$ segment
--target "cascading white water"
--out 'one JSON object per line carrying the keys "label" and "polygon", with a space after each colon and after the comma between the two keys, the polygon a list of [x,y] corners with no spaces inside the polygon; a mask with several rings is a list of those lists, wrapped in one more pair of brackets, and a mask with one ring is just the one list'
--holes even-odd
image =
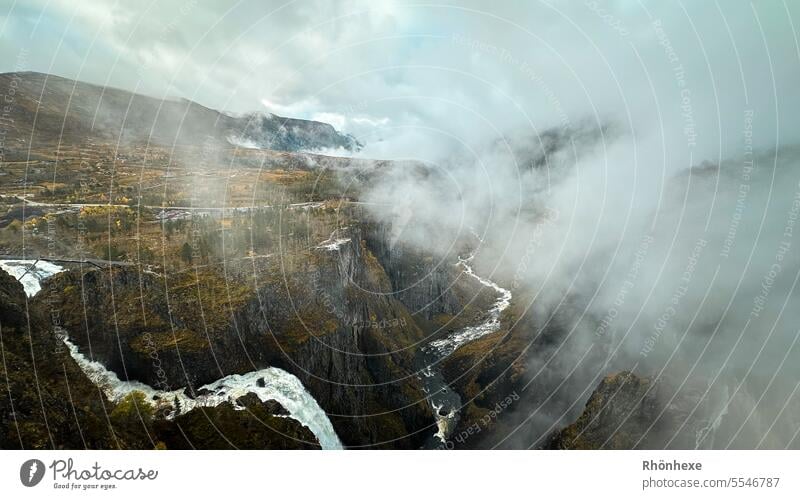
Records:
{"label": "cascading white water", "polygon": [[28,296],[33,296],[41,290],[41,281],[64,270],[61,266],[45,261],[23,260],[1,260],[0,267],[16,279],[20,281],[23,286],[25,291]]}
{"label": "cascading white water", "polygon": [[324,249],[330,251],[338,251],[342,245],[351,241],[351,238],[337,237],[338,233],[345,228],[337,228],[332,232],[330,238],[316,246],[317,249]]}
{"label": "cascading white water", "polygon": [[[512,297],[511,291],[501,287],[491,280],[478,276],[469,264],[474,259],[474,253],[467,258],[459,258],[458,265],[462,266],[465,273],[476,279],[484,286],[495,290],[499,295],[493,306],[489,309],[487,318],[478,324],[463,328],[443,338],[433,341],[420,350],[418,361],[423,366],[420,370],[425,392],[436,419],[438,432],[433,437],[444,444],[458,422],[461,403],[460,397],[450,388],[441,372],[433,367],[464,345],[479,338],[497,331],[500,327],[500,315],[510,304]],[[425,445],[429,448],[435,448],[434,442],[429,442]]]}
{"label": "cascading white water", "polygon": [[[281,369],[272,367],[239,375],[230,375],[203,386],[197,391],[203,394],[193,398],[186,395],[183,389],[169,391],[159,390],[140,382],[120,380],[117,374],[109,370],[101,363],[90,359],[80,352],[78,347],[65,336],[62,341],[68,346],[70,354],[89,379],[99,386],[110,400],[117,401],[134,391],[143,393],[147,401],[157,407],[170,409],[168,419],[197,407],[215,407],[225,402],[231,402],[237,410],[245,409],[238,405],[236,399],[253,392],[261,401],[275,400],[289,412],[289,417],[308,427],[318,440],[323,449],[342,449],[342,445],[327,415],[295,376]],[[27,295],[32,297],[41,290],[41,281],[64,270],[61,266],[47,262],[28,260],[0,261],[0,267],[17,279],[23,276],[21,281]]]}
{"label": "cascading white water", "polygon": [[478,276],[469,264],[474,259],[474,254],[465,259],[459,259],[459,264],[463,267],[466,274],[476,279],[484,286],[491,288],[500,295],[488,313],[488,319],[474,326],[466,327],[444,338],[431,342],[428,346],[434,349],[443,357],[449,356],[457,349],[465,344],[496,331],[500,326],[500,315],[510,304],[512,296],[511,291],[501,287],[491,280]]}
{"label": "cascading white water", "polygon": [[237,399],[250,393],[256,394],[261,401],[274,400],[281,404],[289,413],[290,417],[307,426],[318,439],[323,449],[341,449],[342,446],[326,414],[297,378],[286,371],[273,367],[238,375],[230,375],[198,388],[199,395],[194,398],[187,396],[183,389],[167,391],[159,390],[140,382],[120,380],[117,374],[107,369],[99,362],[91,360],[81,353],[76,345],[67,338],[63,339],[68,346],[72,356],[84,372],[95,384],[99,386],[110,400],[117,401],[134,391],[143,393],[147,401],[156,407],[169,409],[168,420],[198,407],[215,407],[226,402],[232,403],[235,409],[241,410],[245,409],[237,403]]}

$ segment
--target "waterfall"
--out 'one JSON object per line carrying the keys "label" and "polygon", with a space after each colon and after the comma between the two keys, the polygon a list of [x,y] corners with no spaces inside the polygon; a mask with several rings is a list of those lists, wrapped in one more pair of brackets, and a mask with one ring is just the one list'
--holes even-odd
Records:
{"label": "waterfall", "polygon": [[[109,370],[101,363],[86,357],[68,337],[62,337],[72,357],[91,381],[97,385],[110,400],[117,401],[134,391],[143,392],[147,401],[155,407],[169,409],[168,419],[198,407],[215,407],[225,402],[231,402],[236,410],[245,410],[235,400],[249,393],[254,393],[261,401],[274,400],[281,404],[289,413],[289,417],[308,427],[318,440],[323,449],[342,449],[342,445],[327,415],[305,388],[297,377],[281,369],[273,367],[241,374],[230,375],[203,386],[197,391],[202,394],[192,398],[186,395],[183,389],[169,391],[159,390],[138,381],[122,381],[115,372]],[[27,296],[32,297],[41,290],[41,281],[64,270],[59,266],[48,262],[28,260],[0,260],[1,268],[22,282]]]}

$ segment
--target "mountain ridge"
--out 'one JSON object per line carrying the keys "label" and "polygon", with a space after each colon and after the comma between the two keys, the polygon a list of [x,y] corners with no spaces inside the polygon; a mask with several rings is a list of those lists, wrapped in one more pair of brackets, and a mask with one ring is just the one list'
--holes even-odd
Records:
{"label": "mountain ridge", "polygon": [[7,133],[5,148],[21,147],[28,144],[54,142],[79,143],[88,137],[129,142],[157,143],[163,145],[200,145],[210,141],[216,146],[240,146],[289,152],[325,150],[359,151],[363,146],[353,136],[343,133],[326,123],[257,112],[252,112],[237,116],[208,107],[186,98],[159,98],[114,87],[109,87],[44,73],[27,71],[0,73],[0,91],[12,100],[3,108],[2,121]]}

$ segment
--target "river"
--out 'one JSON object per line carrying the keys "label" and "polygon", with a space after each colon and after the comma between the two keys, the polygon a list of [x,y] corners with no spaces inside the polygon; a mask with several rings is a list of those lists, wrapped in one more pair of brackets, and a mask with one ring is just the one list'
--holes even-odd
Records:
{"label": "river", "polygon": [[441,448],[459,422],[462,405],[461,398],[447,383],[440,369],[442,362],[460,347],[499,329],[501,313],[509,306],[512,296],[511,292],[492,281],[477,275],[470,264],[474,258],[473,253],[469,258],[459,260],[458,264],[464,269],[464,273],[477,280],[484,286],[492,289],[500,295],[488,312],[485,320],[476,325],[466,327],[434,341],[423,347],[418,351],[415,361],[415,365],[431,408],[436,418],[437,432],[425,441],[424,448],[429,449]]}

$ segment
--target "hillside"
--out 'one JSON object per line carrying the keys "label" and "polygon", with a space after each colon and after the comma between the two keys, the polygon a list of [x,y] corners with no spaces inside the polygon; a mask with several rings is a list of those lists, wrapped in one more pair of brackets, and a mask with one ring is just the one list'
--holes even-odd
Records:
{"label": "hillside", "polygon": [[260,113],[252,113],[238,117],[208,108],[189,100],[163,100],[115,88],[105,87],[51,75],[33,72],[0,73],[0,93],[14,97],[3,118],[7,123],[6,148],[25,148],[28,143],[39,144],[59,142],[65,144],[80,143],[89,138],[132,144],[153,143],[166,146],[206,145],[210,141],[215,145],[246,144],[250,147],[286,151],[330,149],[358,150],[361,146],[353,137],[336,131],[330,124]]}
{"label": "hillside", "polygon": [[194,409],[174,420],[157,419],[150,408],[130,396],[118,402],[107,400],[102,393],[82,371],[46,322],[46,308],[27,301],[21,284],[0,269],[0,349],[3,361],[0,365],[0,420],[3,430],[0,434],[0,449],[116,449],[191,448],[200,442],[203,448],[225,449],[234,448],[271,448],[290,449],[319,447],[310,431],[296,421],[282,416],[283,409],[274,402],[244,401],[249,411],[238,411],[229,403],[213,408]]}

